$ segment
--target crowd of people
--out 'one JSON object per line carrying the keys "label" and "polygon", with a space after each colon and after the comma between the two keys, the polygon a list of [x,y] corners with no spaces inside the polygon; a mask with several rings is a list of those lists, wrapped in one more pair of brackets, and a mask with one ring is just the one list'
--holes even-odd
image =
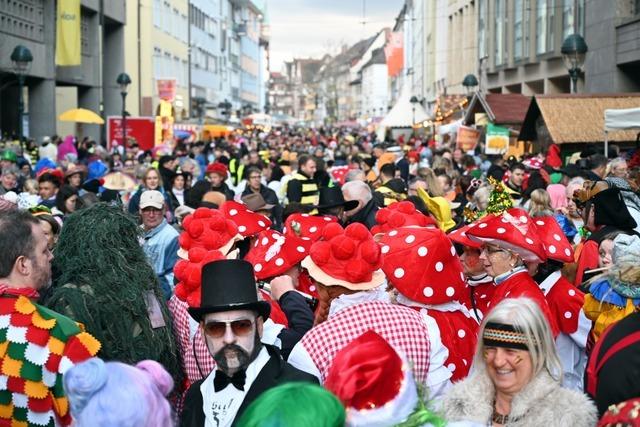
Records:
{"label": "crowd of people", "polygon": [[243,131],[209,141],[178,141],[173,149],[140,150],[136,143],[106,147],[91,140],[53,137],[24,146],[6,141],[0,160],[0,425],[15,426],[402,426],[640,426],[640,155],[614,150],[609,158],[590,146],[562,158],[558,146],[516,157],[482,155],[481,148],[467,153],[447,143],[413,137],[381,142],[365,132],[329,128],[287,129]]}

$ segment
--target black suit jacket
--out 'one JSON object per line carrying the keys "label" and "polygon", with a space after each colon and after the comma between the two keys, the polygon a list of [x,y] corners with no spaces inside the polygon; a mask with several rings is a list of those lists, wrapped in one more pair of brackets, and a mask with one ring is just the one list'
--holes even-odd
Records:
{"label": "black suit jacket", "polygon": [[[246,394],[244,399],[234,419],[233,425],[235,425],[249,405],[263,393],[272,388],[285,383],[299,381],[305,382],[318,383],[318,379],[314,376],[297,369],[285,362],[282,358],[277,348],[269,345],[265,345],[270,356],[270,360],[266,364],[260,372]],[[205,379],[193,383],[185,395],[184,404],[184,408],[180,418],[180,427],[201,427],[204,425],[205,417],[203,410],[203,401],[200,386]]]}

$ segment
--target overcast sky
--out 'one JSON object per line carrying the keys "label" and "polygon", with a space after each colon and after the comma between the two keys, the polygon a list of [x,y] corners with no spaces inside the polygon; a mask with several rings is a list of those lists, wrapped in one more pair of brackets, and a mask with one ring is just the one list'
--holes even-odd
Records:
{"label": "overcast sky", "polygon": [[283,62],[294,57],[319,57],[331,50],[334,54],[342,43],[350,45],[364,38],[372,36],[385,26],[392,27],[405,0],[365,0],[365,19],[367,23],[363,27],[363,0],[267,0],[268,8],[268,17],[271,27],[271,37],[270,50],[272,71],[281,71]]}

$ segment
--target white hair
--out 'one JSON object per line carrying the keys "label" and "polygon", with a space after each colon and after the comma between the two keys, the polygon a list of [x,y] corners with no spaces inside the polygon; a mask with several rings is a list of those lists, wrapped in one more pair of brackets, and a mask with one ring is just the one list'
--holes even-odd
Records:
{"label": "white hair", "polygon": [[487,208],[492,188],[491,186],[485,185],[477,189],[473,195],[472,199],[478,210],[483,211]]}
{"label": "white hair", "polygon": [[359,169],[350,169],[345,176],[345,183],[358,180],[364,181],[366,177],[365,173],[363,170]]}
{"label": "white hair", "polygon": [[342,187],[342,191],[344,195],[349,195],[348,200],[356,200],[360,201],[364,204],[368,203],[372,198],[372,194],[371,189],[368,184],[362,181],[352,181],[345,183]]}
{"label": "white hair", "polygon": [[562,379],[562,366],[558,355],[550,326],[538,304],[532,298],[522,298],[507,298],[496,305],[484,319],[479,330],[477,347],[473,367],[474,371],[481,373],[486,370],[486,364],[483,357],[485,348],[482,337],[487,323],[492,322],[512,325],[526,336],[528,350],[531,357],[534,377],[538,376],[544,369],[560,383]]}

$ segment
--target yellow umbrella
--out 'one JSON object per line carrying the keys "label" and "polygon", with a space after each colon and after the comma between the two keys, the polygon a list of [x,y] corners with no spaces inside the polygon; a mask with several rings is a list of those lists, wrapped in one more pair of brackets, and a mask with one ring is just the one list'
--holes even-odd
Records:
{"label": "yellow umbrella", "polygon": [[97,114],[90,110],[85,109],[81,108],[77,108],[66,111],[59,116],[59,120],[63,121],[72,122],[92,124],[104,124],[104,120]]}

